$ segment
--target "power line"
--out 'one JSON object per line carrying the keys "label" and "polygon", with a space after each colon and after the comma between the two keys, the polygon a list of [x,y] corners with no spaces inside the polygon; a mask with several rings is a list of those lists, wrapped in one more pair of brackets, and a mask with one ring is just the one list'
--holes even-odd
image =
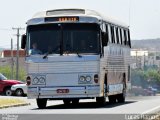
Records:
{"label": "power line", "polygon": [[4,47],[9,46],[11,45],[9,44],[5,45],[1,45],[0,47]]}
{"label": "power line", "polygon": [[129,0],[129,28],[131,25],[131,0]]}
{"label": "power line", "polygon": [[12,29],[4,28],[0,28],[0,30],[5,31],[12,31]]}

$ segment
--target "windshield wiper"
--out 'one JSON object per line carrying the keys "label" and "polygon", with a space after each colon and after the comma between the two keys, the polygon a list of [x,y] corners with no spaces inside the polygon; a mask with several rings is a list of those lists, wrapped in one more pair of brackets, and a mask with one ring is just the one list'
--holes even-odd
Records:
{"label": "windshield wiper", "polygon": [[46,59],[47,58],[49,54],[48,53],[42,57],[44,58],[42,59]]}
{"label": "windshield wiper", "polygon": [[78,51],[76,52],[78,57],[81,58],[83,56],[81,55],[80,55]]}

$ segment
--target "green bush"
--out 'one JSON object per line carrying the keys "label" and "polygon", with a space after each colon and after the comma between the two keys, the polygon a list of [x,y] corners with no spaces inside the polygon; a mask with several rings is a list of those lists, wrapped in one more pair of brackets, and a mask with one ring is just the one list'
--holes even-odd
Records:
{"label": "green bush", "polygon": [[[9,66],[1,66],[0,69],[0,73],[1,73],[7,77],[9,79],[16,79],[16,67],[14,67],[13,72],[13,78],[11,78],[11,67]],[[19,68],[19,80],[25,82],[26,72],[23,68]]]}
{"label": "green bush", "polygon": [[132,85],[141,86],[145,88],[146,87],[149,85],[156,84],[160,84],[160,71],[156,68],[148,68],[150,69],[146,69],[145,71],[140,69],[136,69],[131,71],[131,73]]}

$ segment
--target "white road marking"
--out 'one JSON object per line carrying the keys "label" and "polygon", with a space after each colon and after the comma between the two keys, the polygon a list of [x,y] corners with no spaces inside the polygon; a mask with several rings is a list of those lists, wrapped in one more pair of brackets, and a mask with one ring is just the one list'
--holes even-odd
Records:
{"label": "white road marking", "polygon": [[141,114],[148,114],[153,112],[159,109],[160,111],[160,105],[156,107],[155,107],[144,112]]}

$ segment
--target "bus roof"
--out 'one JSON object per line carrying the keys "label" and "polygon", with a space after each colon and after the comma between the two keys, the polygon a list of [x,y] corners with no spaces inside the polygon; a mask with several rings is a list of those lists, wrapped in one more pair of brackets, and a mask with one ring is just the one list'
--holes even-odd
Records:
{"label": "bus roof", "polygon": [[114,24],[118,26],[122,26],[123,27],[128,28],[128,25],[124,23],[110,17],[101,15],[101,14],[93,10],[85,9],[53,9],[55,10],[51,10],[39,12],[34,15],[32,19],[37,18],[42,18],[53,17],[68,16],[77,16],[90,17],[94,17],[98,19],[98,20],[102,20],[109,23]]}

